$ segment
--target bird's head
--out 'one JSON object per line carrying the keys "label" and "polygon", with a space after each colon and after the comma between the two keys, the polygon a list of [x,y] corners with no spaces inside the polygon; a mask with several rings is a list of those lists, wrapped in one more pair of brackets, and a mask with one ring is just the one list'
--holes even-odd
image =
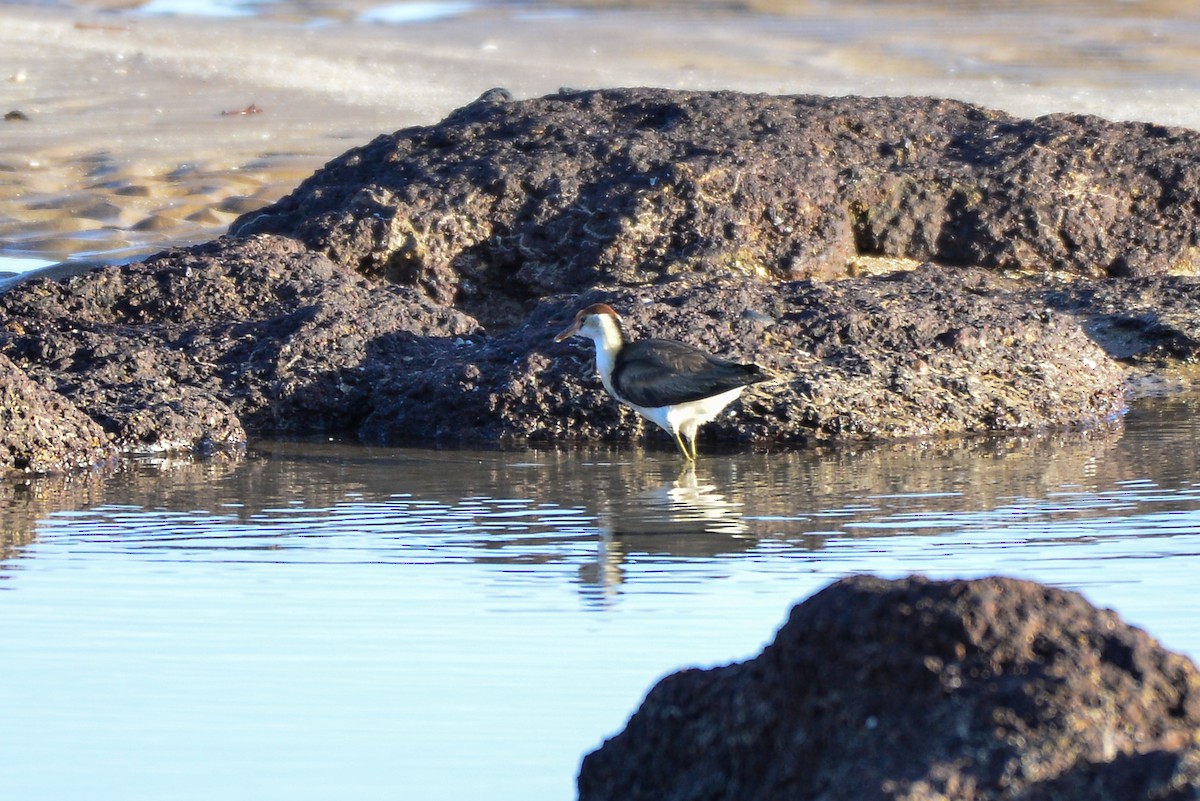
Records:
{"label": "bird's head", "polygon": [[592,339],[596,341],[603,341],[612,337],[615,332],[618,337],[622,337],[620,318],[618,314],[608,305],[600,303],[586,307],[577,313],[572,324],[558,334],[555,338],[555,342],[561,342],[573,336],[578,336]]}

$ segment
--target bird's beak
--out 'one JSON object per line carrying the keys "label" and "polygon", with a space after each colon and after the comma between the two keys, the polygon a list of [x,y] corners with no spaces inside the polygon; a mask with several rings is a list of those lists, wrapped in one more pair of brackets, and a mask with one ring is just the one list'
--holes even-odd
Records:
{"label": "bird's beak", "polygon": [[579,332],[581,325],[581,320],[576,319],[571,325],[555,336],[555,342],[561,342],[575,335]]}

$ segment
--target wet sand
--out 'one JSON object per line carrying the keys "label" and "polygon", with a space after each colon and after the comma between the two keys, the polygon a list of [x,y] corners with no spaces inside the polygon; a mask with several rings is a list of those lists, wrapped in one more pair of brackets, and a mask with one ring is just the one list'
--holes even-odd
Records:
{"label": "wet sand", "polygon": [[932,94],[968,100],[1026,115],[1066,110],[1200,127],[1200,13],[1171,3],[1008,7],[999,11],[932,3],[789,3],[784,16],[718,7],[597,10],[486,8],[452,19],[404,25],[366,24],[353,17],[369,3],[333,5],[285,3],[260,17],[229,19],[141,16],[106,8],[48,9],[0,4],[0,113],[18,112],[0,123],[0,255],[27,255],[48,259],[125,258],[218,235],[237,215],[278,198],[331,157],[380,133],[434,121],[497,85],[525,98],[572,87],[648,85],[703,89],[727,88],[778,93]]}

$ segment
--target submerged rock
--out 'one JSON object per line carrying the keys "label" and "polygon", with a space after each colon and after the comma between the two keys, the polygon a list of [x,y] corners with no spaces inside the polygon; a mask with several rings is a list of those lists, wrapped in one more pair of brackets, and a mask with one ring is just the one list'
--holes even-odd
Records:
{"label": "submerged rock", "polygon": [[1149,634],[1123,623],[1113,611],[1098,610],[1077,594],[1015,579],[993,578],[965,581],[856,577],[842,580],[795,607],[786,623],[758,657],[737,665],[675,673],[655,685],[624,730],[584,759],[579,776],[579,801],[689,801],[725,799],[898,799],[1127,801],[1200,798],[1200,671],[1186,658],[1164,650]]}
{"label": "submerged rock", "polygon": [[1200,282],[1187,276],[1200,235],[1200,133],[1063,115],[1027,121],[953,101],[918,98],[817,98],[632,89],[576,92],[517,102],[495,91],[433,126],[405,129],[343,154],[274,205],[245,215],[218,241],[68,278],[24,281],[0,295],[0,351],[33,381],[100,425],[114,446],[127,452],[235,446],[253,435],[339,432],[374,440],[508,444],[633,439],[643,428],[601,391],[586,347],[550,341],[581,305],[602,300],[614,305],[638,334],[674,337],[771,368],[781,375],[701,433],[707,438],[775,447],[845,439],[902,438],[1091,423],[1124,409],[1127,365],[1192,360],[1200,342]]}

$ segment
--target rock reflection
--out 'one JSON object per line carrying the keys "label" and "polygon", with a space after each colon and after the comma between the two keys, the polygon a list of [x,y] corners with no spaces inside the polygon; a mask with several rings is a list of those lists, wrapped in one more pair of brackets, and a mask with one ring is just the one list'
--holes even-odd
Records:
{"label": "rock reflection", "polygon": [[[99,474],[88,473],[0,480],[0,566],[17,556],[22,548],[34,541],[37,521],[56,510],[86,505],[102,493],[104,480]],[[0,579],[5,576],[0,568]]]}
{"label": "rock reflection", "polygon": [[[170,460],[127,464],[112,472],[0,483],[0,576],[17,557],[36,555],[39,531],[74,537],[77,520],[118,533],[95,541],[120,541],[127,553],[151,547],[181,560],[253,559],[252,549],[270,547],[272,560],[368,560],[376,563],[513,565],[567,576],[585,596],[606,599],[631,580],[630,565],[688,561],[711,565],[722,559],[783,553],[807,562],[829,559],[829,540],[951,533],[969,525],[1002,526],[1021,515],[1078,519],[1139,513],[1127,484],[1153,482],[1162,489],[1156,509],[1195,504],[1193,484],[1199,472],[1197,395],[1140,402],[1126,419],[1098,429],[990,439],[898,443],[790,453],[706,455],[694,468],[682,469],[670,450],[583,449],[568,451],[479,452],[381,448],[325,442],[265,442],[237,461]],[[84,510],[90,514],[48,523],[55,515]]]}

